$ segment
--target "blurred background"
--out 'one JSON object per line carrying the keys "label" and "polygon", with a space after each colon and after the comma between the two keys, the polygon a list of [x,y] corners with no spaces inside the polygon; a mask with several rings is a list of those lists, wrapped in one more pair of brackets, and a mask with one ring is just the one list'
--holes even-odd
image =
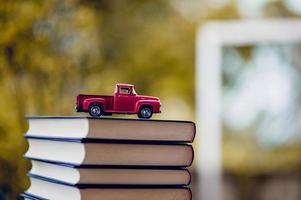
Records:
{"label": "blurred background", "polygon": [[[163,113],[155,118],[165,118],[195,120],[195,48],[197,28],[211,20],[285,18],[301,16],[301,2],[297,0],[185,0],[129,0],[117,1],[87,0],[11,1],[7,0],[0,3],[0,154],[0,200],[14,199],[30,185],[25,174],[30,168],[30,163],[22,158],[27,146],[23,136],[28,127],[24,115],[74,115],[75,96],[79,93],[112,94],[116,82],[134,83],[138,93],[161,97]],[[222,105],[223,139],[222,143],[223,189],[223,198],[227,200],[283,200],[301,200],[301,44],[264,44],[242,47],[224,47],[222,61],[223,86]],[[196,179],[199,167],[194,165],[191,170],[194,175],[193,184],[194,199],[200,199],[196,194],[200,181]]]}

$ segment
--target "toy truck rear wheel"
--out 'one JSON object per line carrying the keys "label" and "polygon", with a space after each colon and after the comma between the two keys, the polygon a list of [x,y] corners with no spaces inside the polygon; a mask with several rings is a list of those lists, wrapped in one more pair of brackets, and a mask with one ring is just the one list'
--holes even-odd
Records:
{"label": "toy truck rear wheel", "polygon": [[89,107],[89,114],[93,117],[97,117],[102,115],[103,109],[102,111],[102,106],[99,104],[91,104]]}
{"label": "toy truck rear wheel", "polygon": [[151,106],[143,106],[139,109],[138,116],[140,118],[148,119],[152,117],[153,111]]}

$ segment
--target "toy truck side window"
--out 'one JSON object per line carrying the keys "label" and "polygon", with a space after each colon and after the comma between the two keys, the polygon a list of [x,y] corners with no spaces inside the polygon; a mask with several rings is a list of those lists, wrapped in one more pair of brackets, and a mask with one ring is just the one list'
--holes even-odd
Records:
{"label": "toy truck side window", "polygon": [[130,89],[125,87],[121,87],[119,93],[122,94],[131,94],[131,90]]}

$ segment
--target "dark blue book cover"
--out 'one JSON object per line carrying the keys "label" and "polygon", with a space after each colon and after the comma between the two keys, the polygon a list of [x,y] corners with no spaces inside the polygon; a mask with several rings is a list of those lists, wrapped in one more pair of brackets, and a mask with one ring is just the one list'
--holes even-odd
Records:
{"label": "dark blue book cover", "polygon": [[47,200],[47,199],[40,197],[39,197],[35,195],[30,194],[25,192],[26,193],[21,194],[20,196],[27,199],[36,200]]}
{"label": "dark blue book cover", "polygon": [[49,160],[45,159],[41,159],[27,156],[24,156],[24,158],[31,160],[39,161],[48,163],[53,164],[59,165],[67,167],[78,168],[103,168],[122,169],[180,169],[187,168],[187,166],[162,166],[140,165],[107,165],[89,164],[81,164],[71,163],[56,161]]}

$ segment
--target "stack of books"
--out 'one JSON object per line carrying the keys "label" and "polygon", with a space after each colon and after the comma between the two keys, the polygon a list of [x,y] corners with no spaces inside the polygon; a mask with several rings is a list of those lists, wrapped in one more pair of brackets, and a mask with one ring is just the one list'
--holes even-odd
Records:
{"label": "stack of books", "polygon": [[28,174],[30,181],[30,188],[21,195],[26,199],[50,199],[61,200],[69,199],[94,200],[98,199],[111,200],[188,200],[192,199],[191,192],[189,188],[191,177],[187,168],[193,163],[193,149],[191,145],[195,136],[195,123],[188,121],[123,119],[114,118],[66,117],[28,117],[29,123],[29,128],[25,136],[29,144],[25,157],[31,160],[32,168]]}

